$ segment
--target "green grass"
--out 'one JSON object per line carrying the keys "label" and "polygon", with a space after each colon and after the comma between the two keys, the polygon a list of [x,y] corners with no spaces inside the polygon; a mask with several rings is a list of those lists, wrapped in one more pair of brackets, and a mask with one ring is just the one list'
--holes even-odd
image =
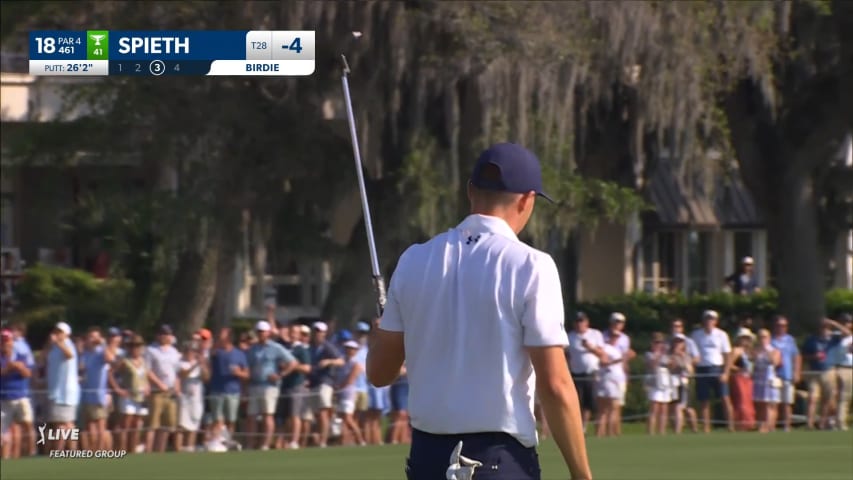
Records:
{"label": "green grass", "polygon": [[[768,435],[716,433],[708,436],[691,434],[680,436],[650,437],[633,434],[611,439],[588,439],[588,446],[595,480],[849,480],[853,479],[853,432],[795,432]],[[354,447],[287,451],[144,455],[134,455],[114,460],[40,458],[4,461],[0,465],[0,480],[187,480],[191,479],[226,480],[362,480],[404,479],[403,466],[406,447],[387,446],[366,448]],[[545,440],[539,449],[545,480],[566,480],[568,473],[553,442]]]}

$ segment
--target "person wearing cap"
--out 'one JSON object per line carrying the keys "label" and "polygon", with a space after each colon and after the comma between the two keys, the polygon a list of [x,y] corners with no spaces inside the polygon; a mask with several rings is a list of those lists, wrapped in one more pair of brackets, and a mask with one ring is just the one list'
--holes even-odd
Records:
{"label": "person wearing cap", "polygon": [[754,400],[754,384],[752,376],[755,362],[755,351],[754,347],[755,335],[750,329],[742,327],[735,333],[735,341],[731,352],[727,357],[724,371],[729,383],[731,403],[733,410],[733,422],[737,431],[749,431],[755,427],[756,415]]}
{"label": "person wearing cap", "polygon": [[728,358],[732,350],[729,335],[723,330],[717,327],[719,320],[719,314],[712,310],[705,310],[702,315],[702,328],[695,330],[691,336],[699,351],[699,359],[696,366],[696,396],[704,424],[703,429],[706,434],[711,432],[711,422],[710,405],[711,395],[720,400],[723,406],[729,431],[734,431],[732,404],[729,396],[728,375],[724,370]]}
{"label": "person wearing cap", "polygon": [[111,382],[117,399],[117,408],[120,414],[119,429],[116,436],[118,449],[130,452],[140,452],[145,446],[140,443],[140,436],[144,421],[149,412],[147,404],[150,388],[148,365],[145,359],[145,341],[139,334],[126,339],[126,355],[116,360],[110,371]]}
{"label": "person wearing cap", "polygon": [[600,369],[596,377],[597,416],[598,422],[596,435],[599,437],[616,436],[620,434],[617,424],[619,420],[616,413],[627,378],[624,367],[624,354],[622,350],[617,344],[622,333],[613,332],[609,338],[602,346],[599,352],[600,364]]}
{"label": "person wearing cap", "polygon": [[651,348],[645,355],[645,362],[647,375],[646,390],[650,407],[647,426],[647,432],[652,435],[662,435],[666,432],[669,413],[669,405],[677,394],[673,388],[673,374],[671,370],[674,365],[673,358],[668,351],[664,335],[660,332],[653,332],[651,342]]}
{"label": "person wearing cap", "polygon": [[[80,399],[80,386],[78,374],[78,354],[71,337],[71,328],[66,322],[59,322],[55,327],[49,338],[47,359],[46,366],[47,374],[48,406],[47,419],[52,428],[65,429],[73,428]],[[48,441],[52,444],[45,446],[47,450],[63,450],[68,446],[65,439]]]}
{"label": "person wearing cap", "polygon": [[673,396],[670,406],[671,415],[675,421],[673,429],[676,434],[682,433],[686,415],[694,433],[698,432],[696,411],[688,406],[688,380],[694,373],[694,359],[688,351],[687,347],[689,338],[682,333],[677,333],[671,337],[668,349],[670,360],[670,372],[673,385]]}
{"label": "person wearing cap", "polygon": [[578,396],[583,418],[585,431],[590,421],[596,405],[595,376],[600,366],[601,347],[605,344],[603,334],[597,329],[591,328],[589,319],[586,313],[578,312],[575,319],[575,328],[567,334],[569,344],[565,349],[565,353]]}
{"label": "person wearing cap", "polygon": [[775,431],[776,427],[776,415],[778,411],[778,406],[781,401],[781,393],[782,381],[777,375],[777,370],[782,361],[780,351],[773,346],[771,332],[763,328],[758,331],[757,337],[758,342],[753,351],[753,398],[759,424],[759,432],[764,433]]}
{"label": "person wearing cap", "polygon": [[356,324],[354,340],[358,343],[359,348],[355,358],[357,362],[361,365],[361,372],[358,376],[355,383],[355,406],[358,423],[364,432],[365,417],[368,406],[368,387],[369,383],[366,375],[367,343],[370,330],[370,324],[364,321],[360,321]]}
{"label": "person wearing cap", "polygon": [[754,261],[751,256],[747,256],[742,259],[739,271],[728,276],[725,280],[728,287],[734,293],[740,295],[749,295],[761,291],[754,273]]}
{"label": "person wearing cap", "polygon": [[11,330],[3,329],[0,333],[0,391],[0,413],[2,417],[0,424],[0,435],[7,435],[2,441],[2,459],[17,458],[22,454],[26,454],[30,449],[24,445],[21,433],[32,429],[33,419],[33,411],[29,398],[30,392],[29,383],[34,365],[26,354],[15,349],[14,336]]}
{"label": "person wearing cap", "polygon": [[311,371],[310,356],[307,345],[303,342],[306,338],[302,327],[309,328],[295,321],[288,326],[280,326],[280,332],[287,331],[287,341],[282,337],[279,342],[287,348],[296,360],[296,365],[290,373],[282,378],[277,415],[281,421],[281,445],[291,449],[299,449],[302,430],[302,417],[306,409],[308,391],[306,386],[307,376]]}
{"label": "person wearing cap", "polygon": [[[622,351],[623,367],[627,376],[630,372],[628,363],[636,357],[636,353],[631,347],[631,341],[629,336],[624,332],[626,323],[626,316],[620,312],[613,312],[609,319],[609,326],[608,330],[604,332],[604,337],[605,343],[609,343],[612,336],[618,334],[615,346]],[[621,410],[625,403],[628,385],[627,381],[623,383],[623,391],[613,411],[615,434],[621,436]]]}
{"label": "person wearing cap", "polygon": [[[151,387],[149,420],[146,435],[146,452],[165,452],[169,435],[176,433],[178,418],[178,405],[177,400],[180,394],[180,383],[177,376],[180,370],[181,354],[173,344],[174,336],[172,328],[168,325],[163,325],[158,329],[157,340],[146,348],[144,357],[146,362],[149,382]],[[179,451],[181,446],[175,443],[175,450]],[[173,441],[180,440],[176,434]]]}
{"label": "person wearing cap", "polygon": [[771,343],[781,354],[781,363],[777,368],[777,376],[782,380],[778,417],[782,421],[784,431],[789,432],[791,428],[793,412],[793,406],[795,402],[795,385],[801,381],[802,363],[802,357],[796,340],[788,332],[789,320],[783,315],[776,315],[773,319],[773,337]]}
{"label": "person wearing cap", "polygon": [[210,357],[210,375],[208,405],[212,423],[207,444],[209,450],[217,450],[211,445],[225,447],[225,442],[233,436],[238,415],[242,382],[249,378],[248,362],[245,353],[234,345],[232,329],[225,327],[219,330],[216,346],[212,351]]}
{"label": "person wearing cap", "polygon": [[837,385],[833,364],[832,352],[840,343],[843,337],[833,335],[833,327],[847,334],[851,331],[837,322],[830,319],[824,319],[821,323],[817,334],[810,336],[805,342],[802,348],[803,358],[809,362],[809,377],[808,381],[809,397],[807,420],[808,429],[814,429],[818,412],[818,405],[820,405],[820,417],[819,428],[824,429],[829,428],[835,403]]}
{"label": "person wearing cap", "polygon": [[106,420],[109,401],[108,381],[110,365],[117,359],[119,337],[111,337],[108,344],[101,335],[100,327],[92,327],[87,331],[85,346],[81,354],[81,362],[83,375],[81,403],[83,424],[88,435],[89,449],[110,449]]}
{"label": "person wearing cap", "polygon": [[257,447],[261,450],[268,450],[272,444],[275,431],[275,421],[274,417],[279,395],[281,378],[289,374],[296,366],[297,362],[293,355],[285,348],[271,339],[272,327],[268,321],[260,320],[255,327],[259,341],[250,347],[247,356],[250,373],[249,384],[249,401],[247,411],[247,433],[250,440],[257,429],[256,419],[261,417],[263,424],[263,434],[258,437],[258,443]]}
{"label": "person wearing cap", "polygon": [[334,405],[333,401],[334,393],[334,368],[343,366],[344,362],[343,355],[331,342],[327,341],[328,326],[325,322],[320,321],[313,323],[310,343],[308,349],[311,360],[311,369],[308,379],[313,401],[312,409],[316,416],[318,432],[318,446],[322,448],[327,446]]}
{"label": "person wearing cap", "polygon": [[389,286],[384,314],[371,337],[367,366],[369,380],[376,386],[390,385],[396,379],[405,360],[410,385],[409,408],[413,432],[407,471],[410,480],[445,478],[469,478],[479,468],[492,478],[520,480],[541,478],[536,449],[538,442],[533,398],[537,393],[553,436],[575,480],[591,478],[578,399],[562,349],[568,344],[559,274],[554,260],[547,254],[522,243],[517,236],[530,220],[537,195],[549,199],[543,192],[541,168],[535,154],[517,144],[503,143],[490,146],[479,156],[467,186],[472,213],[456,226],[424,243],[410,246],[400,257]]}
{"label": "person wearing cap", "polygon": [[354,417],[355,409],[355,381],[362,372],[362,367],[357,360],[356,356],[361,347],[359,343],[353,340],[349,340],[343,343],[344,353],[345,358],[343,366],[337,372],[337,376],[335,388],[338,392],[338,411],[342,417],[344,427],[350,431],[353,436],[356,443],[362,446],[366,445],[361,429],[356,421]]}
{"label": "person wearing cap", "polygon": [[832,351],[835,365],[834,369],[836,377],[838,397],[836,403],[836,426],[843,431],[849,430],[847,416],[850,409],[851,396],[853,396],[853,336],[851,332],[853,328],[853,315],[846,313],[839,316],[837,330],[835,334],[839,339],[838,343]]}

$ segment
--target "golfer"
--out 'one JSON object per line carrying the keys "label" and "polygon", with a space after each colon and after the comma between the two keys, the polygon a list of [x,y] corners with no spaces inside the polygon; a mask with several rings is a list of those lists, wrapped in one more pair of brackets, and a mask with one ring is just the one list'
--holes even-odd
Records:
{"label": "golfer", "polygon": [[540,480],[540,469],[535,448],[538,442],[534,412],[534,394],[538,394],[547,422],[574,480],[591,480],[577,394],[565,360],[564,347],[568,344],[559,276],[552,257],[519,241],[517,234],[523,230],[533,212],[536,195],[549,199],[542,191],[540,163],[534,154],[517,144],[501,143],[488,148],[478,158],[467,188],[472,213],[457,226],[423,244],[412,245],[401,255],[389,286],[386,308],[378,328],[371,337],[366,372],[372,384],[380,387],[393,383],[405,358],[410,388],[409,405],[413,441],[406,467],[408,480],[462,479]]}

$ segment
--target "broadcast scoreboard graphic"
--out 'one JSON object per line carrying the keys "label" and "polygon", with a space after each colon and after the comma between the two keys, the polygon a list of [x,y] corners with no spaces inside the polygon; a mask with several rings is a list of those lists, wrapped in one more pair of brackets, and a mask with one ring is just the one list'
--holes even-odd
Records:
{"label": "broadcast scoreboard graphic", "polygon": [[176,75],[243,76],[310,76],[315,70],[315,31],[129,31],[90,30],[85,31],[32,31],[29,37],[29,71],[30,75],[55,76],[172,76]]}

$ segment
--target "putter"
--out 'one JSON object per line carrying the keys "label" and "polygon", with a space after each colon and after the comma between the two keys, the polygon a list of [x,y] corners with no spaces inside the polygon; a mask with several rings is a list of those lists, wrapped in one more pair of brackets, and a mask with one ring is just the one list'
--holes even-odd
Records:
{"label": "putter", "polygon": [[[341,55],[343,66],[341,79],[347,114],[360,195],[372,269],[372,278],[377,300],[377,312],[379,317],[383,315],[386,299],[386,295],[384,279],[380,271],[367,195],[364,180],[362,163],[359,146],[348,81],[350,70],[345,55]],[[353,32],[353,37],[357,38],[361,36],[360,32]]]}

